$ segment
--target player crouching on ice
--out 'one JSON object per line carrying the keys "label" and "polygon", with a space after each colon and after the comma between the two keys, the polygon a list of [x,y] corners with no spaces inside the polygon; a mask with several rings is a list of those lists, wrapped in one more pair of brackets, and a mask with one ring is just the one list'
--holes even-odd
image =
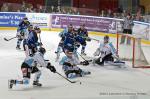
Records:
{"label": "player crouching on ice", "polygon": [[79,62],[79,60],[74,56],[73,52],[66,50],[68,51],[65,51],[66,56],[64,56],[60,62],[60,65],[62,65],[62,69],[63,69],[65,74],[67,78],[71,78],[82,77],[82,76],[91,74],[91,72],[82,70],[82,69],[77,66],[78,65],[86,65],[90,64],[86,62],[87,61]]}
{"label": "player crouching on ice", "polygon": [[[102,44],[101,42],[99,48],[97,48],[96,53],[95,51],[94,56],[99,56],[100,54],[100,57],[96,59],[94,59],[93,63],[96,64],[103,66],[104,66],[104,63],[108,63],[110,65],[118,66],[122,66],[126,63],[121,61],[120,62],[119,56],[120,55],[118,55],[116,50],[111,42],[109,42],[109,36],[105,35],[107,36],[104,36],[104,41]],[[116,59],[116,61],[113,60]]]}
{"label": "player crouching on ice", "polygon": [[45,61],[44,59],[44,55],[46,51],[45,48],[43,48],[41,47],[38,52],[36,52],[34,56],[31,57],[31,56],[26,57],[24,61],[21,66],[21,70],[23,75],[23,79],[21,80],[13,79],[9,80],[9,86],[10,90],[13,86],[13,85],[20,84],[28,85],[29,83],[30,77],[32,72],[32,74],[35,74],[33,84],[35,86],[42,86],[41,82],[40,84],[39,81],[40,77],[42,73],[41,72],[38,68],[38,66],[43,67],[45,67],[51,71],[51,72],[56,73],[56,70],[54,66],[50,66],[52,65],[50,63]]}

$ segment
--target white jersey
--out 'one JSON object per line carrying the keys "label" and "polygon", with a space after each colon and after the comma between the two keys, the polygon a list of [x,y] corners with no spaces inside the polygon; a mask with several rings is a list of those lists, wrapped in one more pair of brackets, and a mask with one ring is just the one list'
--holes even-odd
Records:
{"label": "white jersey", "polygon": [[100,53],[102,55],[100,56],[105,56],[109,54],[116,55],[116,50],[111,42],[105,43],[101,42],[103,43],[100,43],[99,48],[96,50],[95,55],[95,56],[99,56]]}
{"label": "white jersey", "polygon": [[34,56],[33,55],[34,61],[36,61],[38,64],[39,65],[43,67],[47,67],[47,63],[44,59],[43,53],[42,55],[40,52],[36,52]]}
{"label": "white jersey", "polygon": [[47,65],[47,63],[44,59],[43,54],[39,53],[41,52],[36,52],[34,56],[33,57],[29,56],[25,58],[24,62],[28,64],[28,66],[32,67],[35,66],[39,66],[46,67]]}
{"label": "white jersey", "polygon": [[66,56],[64,56],[59,63],[61,65],[63,65],[64,62],[67,62],[73,65],[77,65],[81,63],[80,62],[74,55],[72,58],[70,58]]}

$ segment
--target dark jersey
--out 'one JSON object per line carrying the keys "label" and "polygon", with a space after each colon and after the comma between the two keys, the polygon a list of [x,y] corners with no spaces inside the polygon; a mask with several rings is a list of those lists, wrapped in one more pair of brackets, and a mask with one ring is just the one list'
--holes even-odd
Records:
{"label": "dark jersey", "polygon": [[20,30],[27,29],[30,24],[30,22],[28,20],[27,22],[21,21],[18,26],[18,30]]}

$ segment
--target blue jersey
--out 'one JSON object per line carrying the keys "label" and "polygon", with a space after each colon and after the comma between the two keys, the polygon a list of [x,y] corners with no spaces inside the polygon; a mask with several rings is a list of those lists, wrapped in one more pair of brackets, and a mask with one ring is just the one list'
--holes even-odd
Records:
{"label": "blue jersey", "polygon": [[64,49],[69,49],[67,50],[73,51],[74,49],[75,40],[74,37],[75,37],[73,33],[69,32],[65,34],[64,45]]}
{"label": "blue jersey", "polygon": [[27,44],[30,45],[34,46],[35,48],[37,46],[38,40],[37,34],[33,31],[29,31],[28,37],[27,40]]}
{"label": "blue jersey", "polygon": [[85,42],[85,38],[81,37],[83,36],[77,35],[75,38],[76,42],[82,43],[81,44]]}
{"label": "blue jersey", "polygon": [[21,30],[27,29],[30,23],[28,20],[27,22],[21,21],[18,26],[18,30],[22,31]]}
{"label": "blue jersey", "polygon": [[84,29],[84,30],[78,29],[78,35],[80,35],[82,37],[88,37],[88,33],[86,29]]}
{"label": "blue jersey", "polygon": [[78,30],[78,34],[76,38],[78,42],[82,43],[85,42],[86,38],[87,36],[88,38],[88,33],[86,29],[83,30],[79,29]]}

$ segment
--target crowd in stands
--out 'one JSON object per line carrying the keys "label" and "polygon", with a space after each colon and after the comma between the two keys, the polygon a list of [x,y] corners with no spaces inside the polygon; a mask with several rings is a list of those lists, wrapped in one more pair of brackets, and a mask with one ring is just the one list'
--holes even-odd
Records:
{"label": "crowd in stands", "polygon": [[[35,7],[31,4],[29,4],[23,1],[22,4],[7,3],[3,3],[3,5],[2,5],[0,10],[2,11],[0,12],[30,12],[34,13],[32,12],[41,13],[56,13],[63,14],[80,15],[93,15],[103,17],[120,18],[122,18],[126,16],[128,14],[132,12],[129,10],[123,10],[121,7],[116,9],[116,11],[113,11],[110,9],[98,11],[97,9],[97,11],[90,9],[81,8],[69,7],[53,6],[43,6],[39,4],[35,5],[37,6]],[[143,12],[141,8],[139,7],[134,15],[133,13],[132,16],[133,20],[141,21],[146,22],[150,22],[150,12],[146,13],[147,14],[143,13]]]}

